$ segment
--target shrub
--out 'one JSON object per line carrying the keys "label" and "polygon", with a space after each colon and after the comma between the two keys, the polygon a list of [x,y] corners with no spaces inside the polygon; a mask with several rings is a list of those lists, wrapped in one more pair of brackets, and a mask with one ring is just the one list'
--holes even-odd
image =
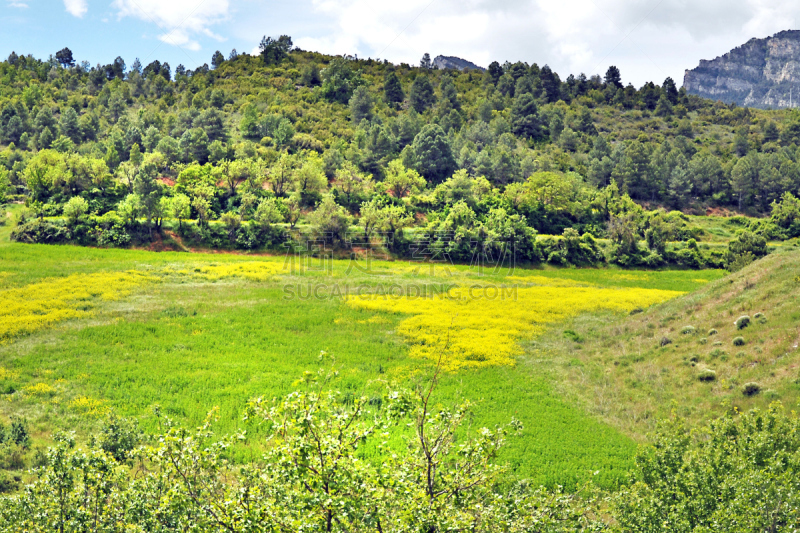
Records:
{"label": "shrub", "polygon": [[713,350],[708,355],[712,358],[717,358],[723,356],[725,353],[725,351],[718,348]]}
{"label": "shrub", "polygon": [[142,433],[136,421],[112,416],[106,422],[102,427],[98,442],[101,449],[112,456],[116,460],[121,463],[126,462],[129,458],[131,451],[142,441]]}
{"label": "shrub", "polygon": [[693,326],[686,326],[681,330],[681,334],[687,335],[691,335],[695,334],[696,330]]}
{"label": "shrub", "polygon": [[0,445],[0,468],[7,470],[19,470],[25,468],[24,453],[23,447],[8,441]]}
{"label": "shrub", "polygon": [[663,347],[673,343],[673,341],[667,337],[663,337],[660,342],[660,346]]}
{"label": "shrub", "polygon": [[742,393],[746,396],[751,396],[755,395],[759,393],[761,389],[760,385],[754,382],[748,382],[743,385],[742,389]]}
{"label": "shrub", "polygon": [[0,473],[0,493],[4,494],[14,492],[19,488],[21,480],[20,476],[12,476],[7,473]]}
{"label": "shrub", "polygon": [[751,319],[749,316],[746,315],[739,317],[734,323],[734,325],[740,330],[745,328],[749,326]]}
{"label": "shrub", "polygon": [[754,315],[753,318],[756,319],[756,320],[764,317],[764,314],[760,312]]}
{"label": "shrub", "polygon": [[737,337],[733,339],[733,345],[736,346],[744,346],[746,343],[743,337]]}
{"label": "shrub", "polygon": [[705,369],[698,373],[698,380],[706,382],[716,381],[716,371],[708,369]]}
{"label": "shrub", "polygon": [[707,344],[708,340],[707,338],[700,338],[698,342],[702,345],[703,345]]}
{"label": "shrub", "polygon": [[28,448],[30,444],[30,436],[25,421],[19,418],[13,418],[9,427],[5,427],[3,424],[0,424],[0,443],[3,443],[11,445],[16,445],[22,448]]}
{"label": "shrub", "polygon": [[583,338],[575,332],[571,330],[567,330],[563,333],[565,338],[574,342],[579,343],[583,341]]}
{"label": "shrub", "polygon": [[713,336],[718,334],[718,331],[716,329],[712,329],[708,331],[708,336]]}

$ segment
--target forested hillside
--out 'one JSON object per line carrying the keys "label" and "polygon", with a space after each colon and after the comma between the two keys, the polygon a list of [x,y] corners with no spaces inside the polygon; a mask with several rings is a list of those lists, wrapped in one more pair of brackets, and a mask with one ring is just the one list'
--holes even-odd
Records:
{"label": "forested hillside", "polygon": [[[471,254],[463,244],[519,242],[525,260],[592,264],[604,257],[593,238],[611,238],[610,259],[625,264],[723,264],[723,256],[699,256],[689,239],[700,237],[684,215],[652,210],[656,207],[704,214],[709,207],[773,216],[763,223],[743,222],[758,238],[781,239],[800,235],[797,194],[800,189],[800,112],[745,109],[688,95],[669,78],[660,85],[624,86],[619,70],[610,66],[604,78],[568,75],[564,80],[547,66],[492,63],[486,72],[435,69],[427,53],[419,67],[293,50],[290,37],[263,40],[261,56],[215,53],[211,64],[192,70],[155,61],[145,66],[118,58],[108,66],[77,64],[67,48],[45,61],[13,53],[0,67],[0,192],[7,199],[27,202],[13,236],[19,241],[58,242],[124,246],[175,235],[184,242],[247,249],[275,246],[293,238],[293,231],[315,231],[333,244],[354,243],[352,226],[358,223],[361,243],[381,239],[393,253],[408,253],[406,227],[457,258]],[[535,234],[562,235],[566,239],[538,241]],[[666,247],[670,241],[685,241],[685,250]],[[746,246],[756,256],[761,248]]]}

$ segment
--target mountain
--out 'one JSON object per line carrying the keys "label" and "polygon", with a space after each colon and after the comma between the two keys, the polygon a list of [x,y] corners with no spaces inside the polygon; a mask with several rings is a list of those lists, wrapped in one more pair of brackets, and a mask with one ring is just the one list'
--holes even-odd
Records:
{"label": "mountain", "polygon": [[758,108],[776,108],[795,107],[800,96],[800,31],[791,30],[778,33],[771,37],[760,39],[754,38],[724,55],[713,60],[702,60],[697,68],[685,71],[684,86],[689,93],[729,103]]}
{"label": "mountain", "polygon": [[473,70],[484,71],[485,69],[469,61],[453,56],[445,56],[439,55],[433,61],[434,65],[441,70],[450,69],[455,69],[460,71],[469,70]]}

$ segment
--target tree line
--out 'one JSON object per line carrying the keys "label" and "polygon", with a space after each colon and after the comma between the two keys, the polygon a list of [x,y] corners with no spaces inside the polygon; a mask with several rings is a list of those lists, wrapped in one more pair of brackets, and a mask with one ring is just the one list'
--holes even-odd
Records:
{"label": "tree line", "polygon": [[[688,95],[669,78],[660,85],[624,86],[618,68],[610,67],[604,77],[570,76],[563,80],[547,66],[492,63],[486,71],[439,71],[423,59],[418,67],[377,60],[327,56],[295,49],[289,36],[262,39],[260,55],[214,53],[211,64],[192,71],[157,61],[143,67],[137,59],[129,68],[121,57],[108,65],[77,64],[67,48],[45,61],[14,53],[0,65],[0,183],[6,199],[26,202],[30,210],[20,218],[20,239],[41,242],[75,241],[115,246],[154,238],[166,222],[185,228],[206,245],[250,249],[278,244],[289,238],[280,228],[326,227],[336,241],[352,224],[389,235],[446,233],[463,224],[469,240],[493,242],[496,226],[525,228],[527,242],[536,234],[562,235],[569,227],[590,238],[618,239],[619,215],[602,206],[603,198],[628,198],[642,207],[701,212],[711,205],[764,215],[800,189],[797,147],[800,115],[791,111],[768,112],[730,106]],[[629,233],[644,242],[652,213],[636,217]],[[792,234],[766,223],[752,229],[769,239]],[[534,254],[528,245],[527,260],[559,260],[551,246]],[[639,258],[633,263],[645,264],[646,253],[613,255]],[[702,264],[719,264],[720,257]]]}

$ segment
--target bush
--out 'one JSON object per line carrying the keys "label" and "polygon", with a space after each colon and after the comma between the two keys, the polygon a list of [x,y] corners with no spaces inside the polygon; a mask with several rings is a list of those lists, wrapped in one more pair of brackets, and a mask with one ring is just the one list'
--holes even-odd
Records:
{"label": "bush", "polygon": [[703,345],[707,344],[708,340],[707,338],[700,338],[698,342],[702,345]]}
{"label": "bush", "polygon": [[746,343],[743,337],[740,336],[733,339],[733,345],[736,346],[744,346]]}
{"label": "bush", "polygon": [[673,341],[667,337],[663,337],[660,342],[660,346],[663,347],[668,346],[666,345],[672,344]]}
{"label": "bush", "polygon": [[718,348],[713,350],[708,355],[712,358],[717,358],[722,356],[725,355],[725,351]]}
{"label": "bush", "polygon": [[18,225],[12,232],[10,237],[12,241],[27,243],[48,244],[54,244],[65,243],[69,241],[69,232],[65,226],[40,219],[34,219],[34,220]]}
{"label": "bush", "polygon": [[123,418],[111,416],[102,427],[98,442],[101,449],[112,456],[116,460],[121,463],[128,462],[131,452],[141,441],[143,436],[137,422]]}
{"label": "bush", "polygon": [[709,369],[705,369],[699,372],[697,377],[699,381],[710,382],[716,380],[716,372]]}
{"label": "bush", "polygon": [[749,316],[745,315],[746,316],[742,316],[735,321],[734,324],[737,328],[737,329],[741,330],[749,326],[751,319]]}
{"label": "bush", "polygon": [[681,330],[681,334],[688,335],[694,335],[696,331],[696,329],[692,326],[686,326]]}
{"label": "bush", "polygon": [[743,385],[742,390],[743,395],[748,396],[752,396],[757,394],[760,392],[761,388],[759,384],[754,382],[748,382]]}
{"label": "bush", "polygon": [[718,331],[716,329],[712,329],[708,331],[708,336],[713,336],[718,334]]}
{"label": "bush", "polygon": [[4,443],[19,446],[26,449],[30,444],[30,437],[26,422],[19,418],[12,418],[11,425],[7,427],[0,423],[0,443]]}
{"label": "bush", "polygon": [[4,472],[0,474],[0,492],[2,494],[15,492],[19,488],[21,480],[20,476],[12,476]]}
{"label": "bush", "polygon": [[6,442],[0,445],[0,469],[9,470],[20,470],[25,468],[24,454],[24,450],[22,446],[10,442]]}
{"label": "bush", "polygon": [[567,330],[563,332],[565,338],[577,343],[583,342],[583,338],[575,332],[571,330]]}

